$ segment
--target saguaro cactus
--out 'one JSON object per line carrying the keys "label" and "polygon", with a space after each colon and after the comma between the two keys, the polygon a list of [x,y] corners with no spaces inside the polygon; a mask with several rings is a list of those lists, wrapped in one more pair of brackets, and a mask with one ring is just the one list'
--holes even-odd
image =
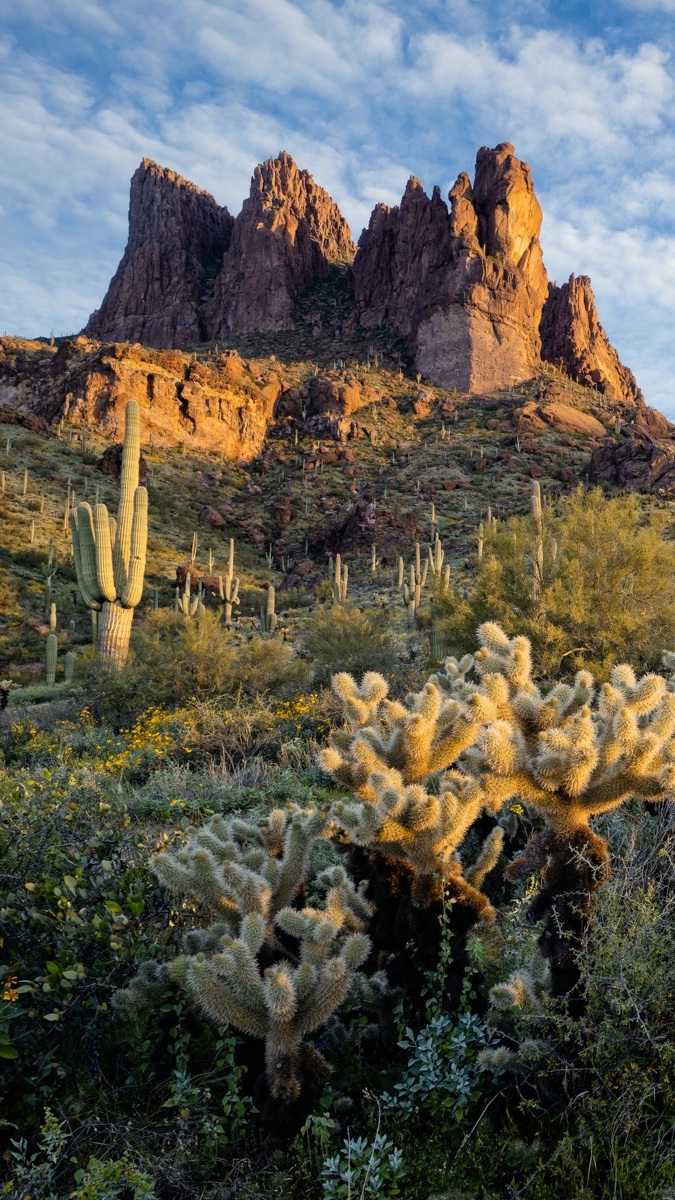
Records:
{"label": "saguaro cactus", "polygon": [[341,555],[338,553],[335,558],[334,570],[332,574],[332,597],[334,606],[342,606],[346,603],[348,586],[349,570],[346,564],[342,565]]}
{"label": "saguaro cactus", "polygon": [[232,621],[232,614],[233,606],[239,604],[239,578],[234,576],[234,539],[230,538],[229,549],[228,571],[226,577],[219,576],[219,596],[225,607],[225,619],[226,625],[230,625]]}
{"label": "saguaro cactus", "polygon": [[100,612],[99,627],[99,657],[102,665],[121,670],[127,658],[134,608],[142,598],[147,538],[147,490],[138,485],[140,450],[140,411],[137,403],[130,399],[125,409],[125,433],[122,460],[120,501],[116,520],[109,515],[105,504],[96,504],[93,511],[87,502],[80,503],[70,516],[74,556],[80,592],[87,607]]}
{"label": "saguaro cactus", "polygon": [[50,633],[46,640],[46,679],[47,685],[51,686],[55,685],[57,659],[58,647],[57,638],[54,633]]}
{"label": "saguaro cactus", "polygon": [[269,585],[267,593],[266,604],[260,608],[260,626],[262,634],[270,634],[274,632],[277,622],[277,618],[275,610],[275,590],[273,585]]}

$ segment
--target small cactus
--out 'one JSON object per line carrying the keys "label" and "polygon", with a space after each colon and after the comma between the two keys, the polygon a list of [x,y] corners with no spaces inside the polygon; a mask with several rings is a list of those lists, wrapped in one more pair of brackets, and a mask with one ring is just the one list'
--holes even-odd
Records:
{"label": "small cactus", "polygon": [[46,681],[48,686],[54,686],[56,677],[57,656],[58,646],[57,639],[55,633],[51,632],[48,636],[46,642]]}
{"label": "small cactus", "polygon": [[338,553],[335,558],[334,571],[332,581],[332,597],[334,606],[341,606],[345,604],[347,597],[349,569],[347,565],[342,566],[341,555]]}
{"label": "small cactus", "polygon": [[260,626],[262,634],[270,634],[274,632],[277,622],[277,618],[275,610],[275,591],[274,586],[270,584],[268,588],[266,602],[265,606],[261,606],[260,613]]}
{"label": "small cactus", "polygon": [[66,684],[71,684],[73,680],[74,667],[75,657],[72,651],[70,651],[65,655],[64,668],[64,680]]}

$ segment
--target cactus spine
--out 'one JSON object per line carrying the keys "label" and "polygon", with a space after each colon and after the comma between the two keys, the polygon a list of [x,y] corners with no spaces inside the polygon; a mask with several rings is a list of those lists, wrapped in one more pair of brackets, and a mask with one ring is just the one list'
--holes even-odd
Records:
{"label": "cactus spine", "polygon": [[57,653],[58,648],[57,639],[55,633],[51,632],[48,636],[46,642],[46,681],[48,686],[53,686],[55,683],[56,675]]}
{"label": "cactus spine", "polygon": [[270,634],[274,632],[277,622],[277,618],[275,610],[275,591],[274,586],[270,584],[268,588],[266,602],[265,606],[261,606],[260,613],[260,623],[261,633],[266,634]]}
{"label": "cactus spine", "polygon": [[125,431],[122,461],[120,498],[117,519],[111,518],[105,504],[96,504],[93,511],[87,502],[80,503],[70,516],[74,556],[80,592],[87,607],[101,613],[99,628],[99,655],[102,666],[121,669],[127,658],[134,609],[142,597],[147,541],[147,490],[138,484],[140,449],[140,411],[137,403],[130,399],[125,409]]}

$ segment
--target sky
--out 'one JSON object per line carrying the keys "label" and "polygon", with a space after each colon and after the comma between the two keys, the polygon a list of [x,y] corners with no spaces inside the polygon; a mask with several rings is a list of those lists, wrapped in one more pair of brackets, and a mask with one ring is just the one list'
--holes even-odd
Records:
{"label": "sky", "polygon": [[236,214],[247,194],[254,165],[285,148],[338,203],[357,238],[376,202],[398,203],[410,173],[446,193],[460,171],[472,172],[478,147],[508,140],[529,164],[544,217],[541,239],[549,277],[561,284],[571,273],[591,275],[601,322],[625,364],[632,368],[648,402],[675,417],[675,0],[595,0],[590,4],[544,0],[63,0],[0,0],[0,332],[29,336],[76,333],[100,303],[126,244],[129,180],[142,157],[149,157],[191,179]]}

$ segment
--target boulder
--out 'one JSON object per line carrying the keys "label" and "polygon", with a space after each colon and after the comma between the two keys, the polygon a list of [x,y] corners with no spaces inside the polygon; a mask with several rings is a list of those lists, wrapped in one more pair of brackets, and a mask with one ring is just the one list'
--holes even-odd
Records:
{"label": "boulder", "polygon": [[219,529],[224,527],[227,522],[220,512],[208,505],[203,505],[199,511],[199,517],[200,521],[214,529]]}
{"label": "boulder", "polygon": [[519,432],[525,433],[544,430],[552,428],[560,432],[588,437],[604,437],[607,431],[604,425],[590,414],[558,401],[539,404],[532,401],[514,410],[514,421]]}
{"label": "boulder", "polygon": [[672,493],[675,489],[675,443],[659,443],[650,438],[637,435],[617,441],[612,440],[597,448],[592,454],[587,474],[590,483],[613,483],[630,492]]}
{"label": "boulder", "polygon": [[[104,474],[114,477],[118,482],[121,477],[123,447],[122,443],[116,443],[107,447],[96,464],[97,468]],[[146,460],[141,452],[139,459],[139,485],[144,486],[147,479],[148,469]]]}

